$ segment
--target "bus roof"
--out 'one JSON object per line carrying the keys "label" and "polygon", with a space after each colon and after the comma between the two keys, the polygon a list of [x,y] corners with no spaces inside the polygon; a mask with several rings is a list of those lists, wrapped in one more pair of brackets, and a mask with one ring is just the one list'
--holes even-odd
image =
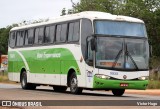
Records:
{"label": "bus roof", "polygon": [[12,28],[11,31],[22,29],[34,27],[44,25],[55,23],[66,21],[79,19],[83,18],[87,18],[93,21],[93,20],[98,19],[108,20],[121,21],[133,22],[144,23],[142,20],[135,18],[127,16],[118,15],[114,15],[109,13],[94,11],[85,11],[83,12],[82,12],[74,14],[66,15],[62,16],[52,19],[48,20],[50,21],[40,23],[32,24],[18,27]]}

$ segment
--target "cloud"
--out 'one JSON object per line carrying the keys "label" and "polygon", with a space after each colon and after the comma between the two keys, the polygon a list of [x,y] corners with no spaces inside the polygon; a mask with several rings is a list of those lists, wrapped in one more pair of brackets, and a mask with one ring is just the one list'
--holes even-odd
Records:
{"label": "cloud", "polygon": [[46,18],[51,18],[59,16],[61,14],[61,10],[64,8],[68,9],[72,7],[70,0],[1,0],[0,9],[1,12],[3,12],[0,17],[1,22],[0,24],[0,28],[2,27],[6,27],[8,25],[12,25],[14,23],[18,23],[23,21],[24,20],[36,20]]}

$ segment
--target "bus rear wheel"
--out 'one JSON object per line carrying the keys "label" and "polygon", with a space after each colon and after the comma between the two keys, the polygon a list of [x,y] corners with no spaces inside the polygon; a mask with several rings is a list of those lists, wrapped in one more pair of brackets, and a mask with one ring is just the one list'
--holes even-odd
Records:
{"label": "bus rear wheel", "polygon": [[65,86],[53,86],[54,91],[59,92],[63,92],[67,90],[67,87]]}
{"label": "bus rear wheel", "polygon": [[72,73],[70,77],[70,81],[69,84],[71,93],[75,94],[79,94],[83,92],[82,91],[83,89],[78,87],[78,82],[77,77],[75,73]]}
{"label": "bus rear wheel", "polygon": [[112,89],[112,94],[113,92],[114,96],[122,96],[124,94],[125,90],[126,89]]}
{"label": "bus rear wheel", "polygon": [[30,90],[36,89],[36,85],[35,84],[27,83],[27,75],[26,71],[23,71],[21,77],[21,82],[20,80],[22,89],[32,89]]}

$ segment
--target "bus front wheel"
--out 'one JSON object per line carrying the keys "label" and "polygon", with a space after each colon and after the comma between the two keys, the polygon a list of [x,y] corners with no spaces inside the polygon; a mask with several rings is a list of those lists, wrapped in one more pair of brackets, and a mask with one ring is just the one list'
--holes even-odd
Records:
{"label": "bus front wheel", "polygon": [[21,82],[20,80],[22,89],[33,89],[31,90],[36,89],[36,85],[35,84],[27,83],[27,75],[26,71],[23,71],[21,77]]}
{"label": "bus front wheel", "polygon": [[79,94],[83,92],[82,91],[83,89],[78,87],[78,82],[77,77],[75,73],[72,73],[70,77],[70,83],[69,81],[70,87],[70,89],[71,93],[75,94]]}
{"label": "bus front wheel", "polygon": [[112,89],[112,94],[113,92],[114,96],[122,96],[124,94],[125,90],[126,89]]}

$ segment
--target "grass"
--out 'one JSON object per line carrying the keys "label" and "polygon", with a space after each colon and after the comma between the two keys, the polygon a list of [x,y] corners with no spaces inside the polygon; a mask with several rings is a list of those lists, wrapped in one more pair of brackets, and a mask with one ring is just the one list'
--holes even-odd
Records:
{"label": "grass", "polygon": [[0,83],[14,83],[16,82],[9,81],[8,74],[7,72],[0,72]]}
{"label": "grass", "polygon": [[9,82],[9,80],[7,76],[0,76],[0,82]]}
{"label": "grass", "polygon": [[6,72],[0,72],[0,82],[9,82],[8,75],[8,73]]}
{"label": "grass", "polygon": [[148,85],[147,89],[160,89],[160,81],[156,80],[150,80]]}

